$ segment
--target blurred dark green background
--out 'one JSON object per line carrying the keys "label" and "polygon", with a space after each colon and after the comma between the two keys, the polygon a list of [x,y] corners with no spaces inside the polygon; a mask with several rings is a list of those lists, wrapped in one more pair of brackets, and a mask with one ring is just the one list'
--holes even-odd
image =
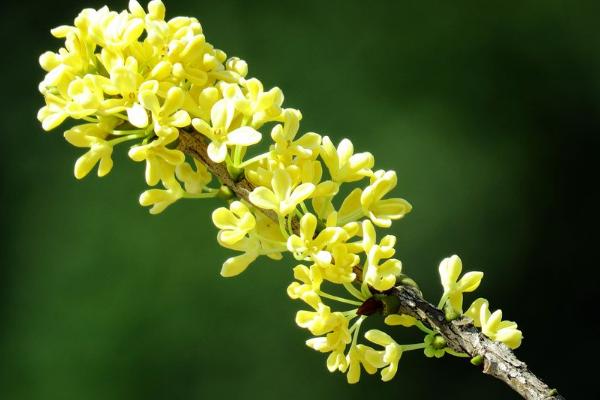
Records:
{"label": "blurred dark green background", "polygon": [[[600,3],[595,1],[505,1],[499,2],[373,1],[167,1],[168,16],[187,15],[199,17],[211,43],[249,62],[251,74],[284,90],[287,105],[303,110],[303,130],[352,139],[358,149],[374,152],[380,168],[398,170],[399,184],[396,193],[412,201],[414,212],[394,226],[400,259],[432,300],[440,295],[436,264],[444,257],[457,252],[468,269],[481,269],[487,274],[479,292],[521,325],[526,339],[517,353],[540,375],[569,398],[581,398],[594,372],[582,363],[597,352],[598,332],[593,311],[598,300],[596,271],[598,197],[595,193],[600,123]],[[151,216],[136,203],[144,186],[142,165],[131,163],[120,150],[114,171],[104,180],[91,176],[78,183],[72,175],[73,164],[80,151],[63,142],[60,130],[44,134],[34,116],[43,102],[36,88],[43,75],[37,63],[38,54],[61,45],[47,31],[52,27],[70,22],[82,7],[100,7],[104,1],[60,1],[4,3],[0,28],[5,42],[2,61],[1,136],[0,399],[177,399],[236,398],[261,399],[404,398],[495,399],[518,398],[505,385],[485,376],[467,362],[450,357],[433,361],[413,352],[405,355],[395,381],[386,384],[368,376],[355,386],[346,385],[344,375],[327,373],[324,356],[304,347],[307,334],[292,323],[300,303],[288,301],[285,291],[294,263],[259,261],[238,279],[224,279],[217,274],[227,253],[217,246],[209,216],[216,203],[181,201],[159,216]],[[124,0],[108,4],[119,11],[127,6]]]}

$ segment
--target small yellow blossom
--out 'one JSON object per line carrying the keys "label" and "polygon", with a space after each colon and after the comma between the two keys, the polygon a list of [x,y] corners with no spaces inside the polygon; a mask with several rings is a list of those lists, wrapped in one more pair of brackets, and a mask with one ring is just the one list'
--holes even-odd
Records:
{"label": "small yellow blossom", "polygon": [[342,228],[329,227],[324,229],[316,235],[317,219],[313,214],[308,213],[303,216],[300,221],[300,236],[294,234],[290,236],[287,242],[288,249],[294,256],[298,260],[303,260],[310,256],[315,262],[325,264],[331,262],[331,256],[329,252],[322,250],[327,246],[337,242],[345,232]]}
{"label": "small yellow blossom", "polygon": [[244,114],[250,117],[252,126],[260,126],[265,122],[273,119],[281,114],[281,107],[284,97],[282,91],[276,87],[266,92],[264,92],[262,83],[257,79],[254,78],[242,81],[242,86],[247,90],[247,99],[239,103],[237,107]]}
{"label": "small yellow blossom", "polygon": [[223,246],[235,250],[244,252],[242,254],[228,258],[223,264],[220,274],[224,277],[232,277],[240,274],[246,270],[249,265],[259,257],[260,253],[260,242],[256,237],[253,236],[249,237],[245,237],[229,246],[226,242],[218,242]]}
{"label": "small yellow blossom", "polygon": [[[458,279],[462,270],[462,261],[458,256],[454,255],[444,259],[439,266],[439,272],[444,292],[442,299],[448,301],[455,312],[462,314],[463,297],[463,293],[475,291],[480,284],[484,272],[467,272],[460,280]],[[440,303],[446,303],[444,301]]]}
{"label": "small yellow blossom", "polygon": [[295,156],[301,159],[315,159],[318,155],[321,142],[321,136],[313,132],[309,132],[297,139],[295,138],[299,128],[299,122],[302,116],[298,110],[288,108],[282,111],[281,117],[283,120],[283,124],[278,124],[273,127],[271,131],[271,137],[275,143],[270,148],[282,162],[290,163]]}
{"label": "small yellow blossom", "polygon": [[88,147],[89,151],[79,158],[75,165],[74,172],[76,179],[81,179],[87,175],[95,165],[99,163],[98,170],[98,176],[101,177],[109,173],[112,168],[113,164],[111,156],[113,149],[112,145],[104,139],[111,133],[103,124],[90,123],[76,126],[70,129],[64,133],[64,137],[68,142],[77,147]]}
{"label": "small yellow blossom", "polygon": [[192,124],[197,131],[211,140],[207,149],[208,154],[212,161],[219,163],[224,161],[227,156],[227,146],[237,145],[242,146],[249,146],[258,143],[261,139],[261,134],[253,128],[248,126],[243,126],[230,131],[233,119],[235,115],[235,108],[234,104],[223,99],[214,104],[211,111],[211,125],[202,119],[196,118],[192,120]]}
{"label": "small yellow blossom", "polygon": [[351,343],[351,335],[348,326],[348,319],[341,313],[337,312],[332,314],[333,322],[332,322],[330,331],[326,335],[309,339],[306,342],[307,345],[317,351],[322,352],[340,352],[342,354],[347,344]]}
{"label": "small yellow blossom", "polygon": [[318,264],[324,279],[334,283],[340,284],[353,282],[356,277],[353,268],[361,261],[359,256],[349,251],[349,246],[345,243],[336,243],[331,246],[331,257],[327,262]]}
{"label": "small yellow blossom", "polygon": [[369,220],[363,220],[363,244],[364,250],[367,255],[366,271],[364,271],[364,281],[377,290],[382,291],[388,290],[394,286],[396,282],[396,277],[402,272],[402,265],[400,261],[396,259],[388,259],[382,262],[380,260],[391,257],[395,254],[394,246],[396,239],[394,235],[387,235],[381,240],[380,244],[375,244],[376,239],[374,227]]}
{"label": "small yellow blossom", "polygon": [[152,206],[150,210],[150,214],[157,214],[162,212],[166,208],[182,197],[185,193],[178,182],[173,178],[163,181],[166,190],[154,189],[147,190],[140,195],[139,202],[142,206]]}
{"label": "small yellow blossom", "polygon": [[205,165],[194,159],[195,171],[189,163],[185,162],[176,166],[176,176],[184,185],[186,192],[192,194],[200,194],[207,185],[212,180],[212,176],[208,171]]}
{"label": "small yellow blossom", "polygon": [[297,205],[310,196],[315,191],[315,185],[311,183],[304,183],[296,186],[293,181],[289,173],[283,169],[278,169],[274,171],[271,183],[272,190],[268,188],[260,186],[254,189],[250,194],[249,199],[255,205],[261,208],[269,210],[273,210],[281,216],[287,215],[293,211]]}
{"label": "small yellow blossom", "polygon": [[212,217],[213,223],[221,230],[218,235],[218,240],[228,245],[233,245],[239,241],[251,231],[255,228],[256,222],[255,218],[246,205],[239,201],[235,201],[230,204],[229,209],[221,207],[212,212]]}
{"label": "small yellow blossom", "polygon": [[336,315],[332,313],[330,307],[320,302],[315,309],[315,311],[308,311],[302,310],[297,312],[296,317],[296,322],[298,326],[308,329],[312,334],[318,336],[323,335],[331,331],[335,327],[338,322]]}
{"label": "small yellow blossom", "polygon": [[367,215],[375,225],[386,228],[391,226],[392,220],[400,219],[406,214],[411,211],[411,206],[406,200],[398,198],[386,199],[381,199],[386,195],[397,185],[397,177],[395,171],[379,171],[375,172],[371,180],[371,184],[361,193],[360,201],[364,215]]}
{"label": "small yellow blossom", "polygon": [[402,355],[403,350],[402,347],[387,334],[379,330],[373,329],[366,332],[365,335],[366,339],[385,348],[383,351],[367,350],[364,357],[376,368],[382,368],[381,373],[382,380],[386,382],[392,379],[395,375],[397,371],[399,361]]}
{"label": "small yellow blossom", "polygon": [[506,344],[509,348],[514,349],[518,348],[522,341],[522,333],[517,327],[515,322],[506,320],[502,322],[502,310],[497,310],[491,313],[489,309],[489,305],[488,301],[482,298],[478,298],[468,309],[465,315],[473,319],[475,327],[481,327],[482,333],[491,339]]}
{"label": "small yellow blossom", "polygon": [[167,179],[173,176],[176,167],[184,162],[185,158],[184,154],[180,150],[171,149],[166,146],[172,142],[175,138],[161,137],[146,144],[139,145],[131,148],[128,153],[130,158],[135,161],[146,161],[145,179],[148,185],[154,186],[161,180]]}
{"label": "small yellow blossom", "polygon": [[353,146],[351,141],[347,139],[342,140],[336,149],[330,139],[326,136],[322,137],[321,157],[328,168],[333,180],[337,182],[350,182],[357,181],[372,174],[371,168],[374,166],[374,157],[368,152],[354,154]]}
{"label": "small yellow blossom", "polygon": [[[177,128],[188,126],[191,122],[189,114],[185,111],[181,109],[184,101],[184,93],[182,89],[178,87],[173,87],[168,90],[162,106],[160,103],[157,94],[149,90],[140,91],[139,98],[140,102],[143,107],[151,112],[154,130],[159,137],[170,137],[177,134]],[[137,127],[144,127],[142,117],[138,120],[141,126]]]}
{"label": "small yellow blossom", "polygon": [[357,383],[360,379],[361,371],[361,365],[368,374],[372,375],[377,372],[377,367],[365,355],[370,351],[375,351],[371,347],[361,344],[352,346],[346,357],[346,362],[348,366],[347,378],[347,382],[351,384]]}
{"label": "small yellow blossom", "polygon": [[295,299],[299,298],[316,309],[320,300],[318,293],[323,280],[320,269],[314,265],[309,268],[303,265],[299,265],[294,268],[294,278],[300,282],[295,281],[290,284],[287,289],[287,292],[290,298]]}

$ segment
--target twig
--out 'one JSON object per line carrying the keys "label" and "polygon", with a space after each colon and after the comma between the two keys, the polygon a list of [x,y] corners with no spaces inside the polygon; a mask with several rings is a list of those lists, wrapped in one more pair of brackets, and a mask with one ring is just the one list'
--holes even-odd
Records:
{"label": "twig", "polygon": [[468,317],[452,321],[447,321],[444,313],[422,298],[417,290],[409,286],[399,286],[389,292],[400,300],[400,313],[410,315],[438,331],[446,340],[448,347],[455,351],[468,354],[472,358],[481,357],[483,364],[483,372],[503,381],[524,398],[531,400],[564,400],[563,396],[559,395],[556,389],[552,389],[529,370],[526,364],[518,359],[508,347],[500,342],[493,341],[484,336],[481,331],[474,327]]}

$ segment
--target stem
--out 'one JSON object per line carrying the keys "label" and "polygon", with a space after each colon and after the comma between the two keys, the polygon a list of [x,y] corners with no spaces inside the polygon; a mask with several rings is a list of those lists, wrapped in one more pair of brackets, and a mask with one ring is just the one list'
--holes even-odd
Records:
{"label": "stem", "polygon": [[415,326],[423,332],[428,334],[432,334],[433,332],[434,331],[428,328],[420,321],[416,321],[416,322]]}
{"label": "stem", "polygon": [[359,300],[363,301],[363,303],[366,299],[358,289],[356,289],[352,283],[343,283],[344,288],[353,296]]}
{"label": "stem", "polygon": [[448,294],[446,293],[444,293],[441,298],[437,306],[438,309],[442,309],[446,302],[448,298]]}
{"label": "stem", "polygon": [[234,151],[234,158],[233,163],[234,167],[239,168],[240,168],[241,158],[241,147],[240,145],[236,145]]}
{"label": "stem", "polygon": [[254,163],[263,159],[269,156],[271,154],[268,152],[261,154],[251,158],[243,162],[237,167],[242,168],[243,168]]}
{"label": "stem", "polygon": [[307,207],[303,201],[302,203],[301,201],[300,206],[304,214],[308,214],[309,213],[309,209],[308,211]]}
{"label": "stem", "polygon": [[219,193],[217,192],[211,192],[207,193],[197,193],[199,194],[185,193],[183,196],[184,199],[197,199],[214,198]]}
{"label": "stem", "polygon": [[322,297],[337,301],[343,303],[358,306],[360,306],[362,303],[332,295],[329,294],[324,292],[318,291],[317,294]]}
{"label": "stem", "polygon": [[128,135],[145,132],[147,131],[144,129],[136,129],[134,130],[113,130],[111,134],[115,136]]}
{"label": "stem", "polygon": [[458,357],[465,358],[469,357],[469,355],[465,353],[455,351],[450,348],[444,348],[445,352],[451,355]]}
{"label": "stem", "polygon": [[133,135],[129,135],[115,139],[109,140],[108,143],[113,146],[127,141],[138,139],[145,137],[145,134],[131,134]]}
{"label": "stem", "polygon": [[402,349],[403,352],[408,351],[416,350],[425,348],[425,344],[423,343],[416,343],[418,344],[405,345],[401,345]]}

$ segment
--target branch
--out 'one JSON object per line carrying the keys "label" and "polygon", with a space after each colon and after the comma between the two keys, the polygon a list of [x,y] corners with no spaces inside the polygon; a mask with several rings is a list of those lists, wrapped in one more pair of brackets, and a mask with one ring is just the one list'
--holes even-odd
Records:
{"label": "branch", "polygon": [[[197,133],[184,130],[180,130],[179,141],[177,149],[194,158],[203,163],[212,174],[219,179],[219,181],[230,189],[236,194],[238,198],[243,199],[250,204],[249,196],[250,192],[254,189],[254,185],[248,181],[245,177],[235,180],[230,176],[225,163],[216,163],[210,159],[207,153],[207,149],[208,145],[203,136]],[[266,216],[278,223],[278,216],[274,211],[257,208]],[[293,232],[299,233],[299,221],[294,217],[291,222]]]}
{"label": "branch", "polygon": [[504,382],[525,399],[534,400],[564,400],[563,396],[559,395],[556,389],[552,389],[531,372],[525,363],[519,360],[509,348],[500,342],[493,341],[484,336],[478,329],[474,327],[468,317],[452,321],[447,321],[444,313],[422,298],[417,290],[409,286],[400,286],[391,290],[389,294],[396,297],[400,300],[399,313],[410,315],[438,331],[446,340],[448,347],[455,351],[465,353],[472,357],[480,356],[483,360],[483,372]]}
{"label": "branch", "polygon": [[[400,300],[399,313],[410,315],[439,332],[446,340],[448,347],[455,351],[465,353],[472,357],[480,356],[483,360],[483,372],[503,381],[523,397],[530,400],[564,400],[564,398],[538,378],[529,370],[526,364],[518,359],[509,348],[499,342],[492,341],[486,337],[465,318],[452,321],[447,321],[444,313],[422,298],[417,290],[409,286],[399,286],[386,293],[396,297]],[[207,155],[207,144],[204,138],[198,133],[180,130],[178,149],[206,165],[207,169],[240,198],[250,203],[249,196],[254,187],[249,181],[243,178],[236,181],[230,176],[224,163],[215,163]],[[270,210],[258,209],[270,218],[278,222],[277,214]],[[294,232],[298,232],[298,219],[292,220]]]}

